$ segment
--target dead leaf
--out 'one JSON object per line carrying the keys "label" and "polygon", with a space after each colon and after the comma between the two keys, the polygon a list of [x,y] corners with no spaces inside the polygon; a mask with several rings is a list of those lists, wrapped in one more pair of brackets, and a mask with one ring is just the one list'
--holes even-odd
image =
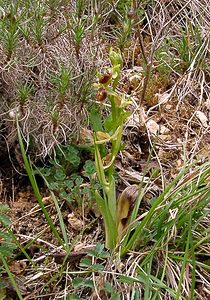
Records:
{"label": "dead leaf", "polygon": [[180,168],[183,166],[183,163],[181,159],[178,159],[176,162],[177,167]]}
{"label": "dead leaf", "polygon": [[161,139],[161,140],[166,142],[167,141],[171,141],[172,139],[171,135],[163,134],[162,134],[157,137]]}
{"label": "dead leaf", "polygon": [[171,95],[168,93],[164,93],[162,94],[157,94],[159,99],[158,102],[162,104],[167,102],[170,98]]}
{"label": "dead leaf", "polygon": [[87,143],[92,144],[94,143],[93,138],[93,132],[91,130],[84,128],[81,127],[80,130],[79,134],[79,138],[78,142],[81,144],[83,144]]}
{"label": "dead leaf", "polygon": [[74,213],[73,212],[69,214],[68,215],[68,221],[72,228],[76,230],[77,231],[83,230],[82,229],[84,225],[84,222],[76,217]]}
{"label": "dead leaf", "polygon": [[162,134],[166,134],[170,132],[170,130],[165,126],[163,125],[158,126],[160,127],[160,133]]}
{"label": "dead leaf", "polygon": [[171,110],[173,106],[171,104],[167,104],[165,107],[165,109],[170,111]]}
{"label": "dead leaf", "polygon": [[24,261],[13,261],[10,265],[10,270],[13,274],[18,275],[19,275],[25,272],[25,270],[27,266],[26,262]]}
{"label": "dead leaf", "polygon": [[150,132],[151,133],[156,135],[158,132],[160,127],[154,120],[150,119],[146,122],[146,125],[148,129]]}
{"label": "dead leaf", "polygon": [[109,134],[105,132],[98,131],[97,130],[96,135],[98,141],[106,140],[110,140],[110,135]]}
{"label": "dead leaf", "polygon": [[131,214],[132,210],[133,206],[134,207],[136,199],[137,199],[139,191],[139,186],[137,185],[132,185],[128,187],[127,187],[118,198],[117,209],[117,220],[118,236],[119,242],[122,238],[123,234],[125,234],[125,228],[127,227],[129,218]]}
{"label": "dead leaf", "polygon": [[133,182],[137,183],[141,182],[143,177],[143,176],[138,173],[140,172],[134,171],[124,170],[124,172],[123,177],[124,177],[129,180],[129,181],[135,183]]}
{"label": "dead leaf", "polygon": [[210,109],[210,97],[209,97],[204,104],[205,104],[206,107],[209,111]]}
{"label": "dead leaf", "polygon": [[196,116],[200,121],[204,127],[208,127],[208,122],[207,124],[208,119],[204,113],[200,111],[196,111],[195,114]]}

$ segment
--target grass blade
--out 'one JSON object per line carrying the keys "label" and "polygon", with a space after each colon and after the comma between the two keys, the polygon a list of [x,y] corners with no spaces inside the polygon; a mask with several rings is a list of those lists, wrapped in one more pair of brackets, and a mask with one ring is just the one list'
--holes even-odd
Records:
{"label": "grass blade", "polygon": [[23,298],[19,289],[13,275],[10,270],[6,260],[5,259],[1,254],[0,256],[1,261],[2,259],[3,264],[8,275],[13,287],[15,290],[19,299],[22,300]]}
{"label": "grass blade", "polygon": [[32,168],[27,157],[23,143],[19,125],[18,118],[16,118],[16,122],[18,137],[19,142],[20,146],[21,152],[26,170],[33,189],[34,193],[47,221],[47,222],[49,225],[56,238],[58,239],[62,246],[64,245],[63,241],[54,225],[52,220],[49,215],[46,209],[42,200],[36,180],[33,174]]}

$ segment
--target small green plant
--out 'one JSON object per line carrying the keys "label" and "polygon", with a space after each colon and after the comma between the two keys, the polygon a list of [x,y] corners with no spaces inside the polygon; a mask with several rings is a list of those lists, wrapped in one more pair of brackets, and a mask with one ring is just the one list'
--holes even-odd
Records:
{"label": "small green plant", "polygon": [[25,83],[25,84],[20,85],[17,91],[18,96],[20,104],[20,105],[24,105],[29,98],[31,94],[33,91],[33,86],[30,84]]}
{"label": "small green plant", "polygon": [[84,163],[81,159],[81,154],[77,147],[73,145],[68,145],[64,146],[57,147],[56,156],[54,159],[50,159],[50,167],[41,168],[40,171],[46,180],[48,184],[49,189],[55,193],[60,199],[65,199],[69,204],[73,204],[76,200],[77,205],[81,207],[84,198],[91,200],[93,197],[93,190],[98,187],[98,185],[93,178],[93,174],[95,173],[95,169],[94,162],[90,160],[86,160]]}
{"label": "small green plant", "polygon": [[125,16],[120,29],[116,31],[116,33],[117,43],[119,48],[123,53],[124,48],[127,46],[129,46],[129,43],[128,45],[131,36],[132,30],[132,25],[133,21],[131,17]]}
{"label": "small green plant", "polygon": [[7,205],[0,204],[0,226],[1,224],[0,231],[0,242],[1,240],[0,247],[0,256],[5,258],[11,256],[16,246],[13,240],[13,236],[8,229],[11,223],[10,220],[7,215],[9,208]]}
{"label": "small green plant", "polygon": [[86,20],[84,15],[84,11],[86,7],[85,1],[81,0],[77,1],[76,0],[76,5],[75,9],[69,19],[69,26],[71,29],[71,35],[74,46],[76,56],[79,60],[80,56],[80,50],[82,45],[82,41],[85,35],[85,26]]}
{"label": "small green plant", "polygon": [[14,241],[14,236],[9,227],[11,223],[10,220],[7,215],[9,208],[7,205],[0,204],[0,288],[1,292],[5,287],[4,284],[2,279],[1,281],[1,274],[6,271],[10,280],[11,283],[19,298],[19,299],[23,299],[21,295],[20,291],[16,283],[13,275],[10,270],[7,260],[7,259],[12,257],[14,251],[17,247]]}
{"label": "small green plant", "polygon": [[35,5],[34,13],[33,28],[33,32],[34,38],[38,45],[41,47],[44,41],[45,29],[46,23],[47,25],[46,13],[46,9],[43,3],[39,2],[38,1]]}
{"label": "small green plant", "polygon": [[206,46],[207,43],[206,36],[202,36],[201,30],[196,23],[194,26],[190,23],[188,23],[182,28],[181,35],[174,38],[166,38],[163,42],[162,46],[158,48],[155,52],[155,57],[158,63],[157,69],[160,73],[168,76],[172,71],[183,73],[189,68],[193,69],[191,70],[197,69],[200,67],[204,70],[208,69],[207,68],[206,60],[204,59],[208,54]]}
{"label": "small green plant", "polygon": [[[97,274],[100,276],[104,276],[102,272],[105,271],[107,262],[110,258],[111,256],[109,252],[105,249],[104,250],[104,245],[100,243],[97,243],[94,249],[89,251],[86,257],[81,259],[80,262],[79,266],[82,272],[86,275],[82,277],[75,277],[72,281],[73,287],[76,289],[81,287],[85,287],[93,289],[94,287],[94,281],[89,277],[88,276],[92,274]],[[111,298],[116,294],[115,290],[112,286],[108,281],[105,281],[99,291],[99,293],[101,292],[106,293],[107,297],[112,296],[106,299],[119,299],[117,298]]]}
{"label": "small green plant", "polygon": [[8,62],[11,58],[16,49],[18,44],[19,30],[19,19],[16,14],[17,12],[18,5],[15,4],[11,2],[8,8],[9,11],[7,15],[3,16],[0,20],[0,26],[1,30],[0,39],[3,46],[6,54],[7,56],[7,60]]}
{"label": "small green plant", "polygon": [[55,90],[58,94],[58,101],[60,109],[62,108],[66,101],[68,89],[69,89],[69,85],[71,77],[71,71],[62,66],[61,65],[59,72],[53,75],[52,76],[51,81]]}

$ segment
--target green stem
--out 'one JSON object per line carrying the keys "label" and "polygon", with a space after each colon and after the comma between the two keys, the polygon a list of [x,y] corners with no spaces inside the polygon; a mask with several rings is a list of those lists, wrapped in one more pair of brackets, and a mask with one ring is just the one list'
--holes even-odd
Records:
{"label": "green stem", "polygon": [[117,113],[116,106],[114,100],[114,96],[110,96],[111,107],[112,123],[113,129],[112,127],[113,131],[113,135],[114,133],[117,128]]}

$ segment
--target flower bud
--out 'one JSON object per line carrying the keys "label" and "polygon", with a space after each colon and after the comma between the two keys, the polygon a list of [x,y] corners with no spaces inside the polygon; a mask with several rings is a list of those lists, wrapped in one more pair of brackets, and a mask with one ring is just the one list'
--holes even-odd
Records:
{"label": "flower bud", "polygon": [[118,65],[122,66],[123,65],[123,61],[122,56],[120,52],[120,50],[116,51],[113,50],[111,46],[109,53],[109,57],[113,66],[113,67]]}

